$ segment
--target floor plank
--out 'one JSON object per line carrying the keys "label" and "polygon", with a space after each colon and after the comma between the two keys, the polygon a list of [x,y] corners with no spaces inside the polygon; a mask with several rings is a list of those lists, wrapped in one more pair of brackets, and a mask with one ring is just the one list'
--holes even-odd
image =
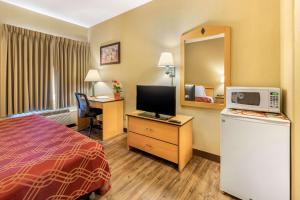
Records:
{"label": "floor plank", "polygon": [[101,142],[94,134],[92,138],[97,140],[104,145],[105,152],[109,163],[112,176],[111,180],[112,186],[111,190],[103,196],[97,196],[96,200],[229,200],[236,199],[223,193],[219,189],[220,164],[194,155],[193,158],[180,174],[177,170],[177,165],[154,156],[135,149],[128,151],[126,145],[127,134],[125,134],[105,142]]}

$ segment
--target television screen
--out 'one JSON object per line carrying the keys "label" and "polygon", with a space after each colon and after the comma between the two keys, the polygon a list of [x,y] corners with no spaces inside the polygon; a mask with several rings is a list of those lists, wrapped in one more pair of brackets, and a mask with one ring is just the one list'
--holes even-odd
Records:
{"label": "television screen", "polygon": [[156,117],[159,117],[159,114],[174,116],[176,115],[176,87],[172,86],[144,86],[138,85],[137,88],[137,97],[136,102],[137,102],[136,106],[137,110],[141,110],[149,112],[152,112],[156,114]]}

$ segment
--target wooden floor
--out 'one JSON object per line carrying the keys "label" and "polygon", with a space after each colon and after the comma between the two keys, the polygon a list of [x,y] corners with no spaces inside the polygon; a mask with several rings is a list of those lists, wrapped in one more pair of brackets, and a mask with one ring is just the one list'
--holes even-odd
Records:
{"label": "wooden floor", "polygon": [[195,155],[184,170],[180,173],[176,170],[176,165],[164,160],[137,150],[132,150],[128,151],[126,147],[126,135],[122,135],[112,140],[103,143],[107,159],[108,159],[112,176],[111,180],[112,186],[111,190],[104,196],[96,196],[96,200],[170,200],[174,200],[178,199],[183,200],[228,200],[233,198],[220,192],[219,187],[219,174],[220,168],[219,164],[202,158]]}

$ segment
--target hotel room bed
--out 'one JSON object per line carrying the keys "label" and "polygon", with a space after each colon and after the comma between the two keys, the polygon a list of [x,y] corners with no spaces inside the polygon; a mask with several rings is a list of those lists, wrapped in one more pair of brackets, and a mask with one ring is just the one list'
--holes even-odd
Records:
{"label": "hotel room bed", "polygon": [[110,189],[110,173],[108,163],[105,158],[102,145],[64,126],[37,115],[8,119],[0,121],[0,200],[35,200],[42,200],[75,199],[83,195],[96,190],[103,194]]}

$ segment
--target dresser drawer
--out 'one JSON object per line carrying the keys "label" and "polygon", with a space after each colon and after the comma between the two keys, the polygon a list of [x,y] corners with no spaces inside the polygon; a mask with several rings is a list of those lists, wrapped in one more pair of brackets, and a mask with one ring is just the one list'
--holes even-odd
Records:
{"label": "dresser drawer", "polygon": [[158,122],[154,122],[149,120],[138,118],[133,117],[129,117],[128,126],[128,131],[151,137],[157,139],[174,144],[178,145],[178,127],[175,125],[171,125]]}
{"label": "dresser drawer", "polygon": [[132,147],[134,147],[147,152],[165,159],[175,163],[178,163],[178,146],[158,140],[141,135],[132,132],[128,132],[128,145]]}

